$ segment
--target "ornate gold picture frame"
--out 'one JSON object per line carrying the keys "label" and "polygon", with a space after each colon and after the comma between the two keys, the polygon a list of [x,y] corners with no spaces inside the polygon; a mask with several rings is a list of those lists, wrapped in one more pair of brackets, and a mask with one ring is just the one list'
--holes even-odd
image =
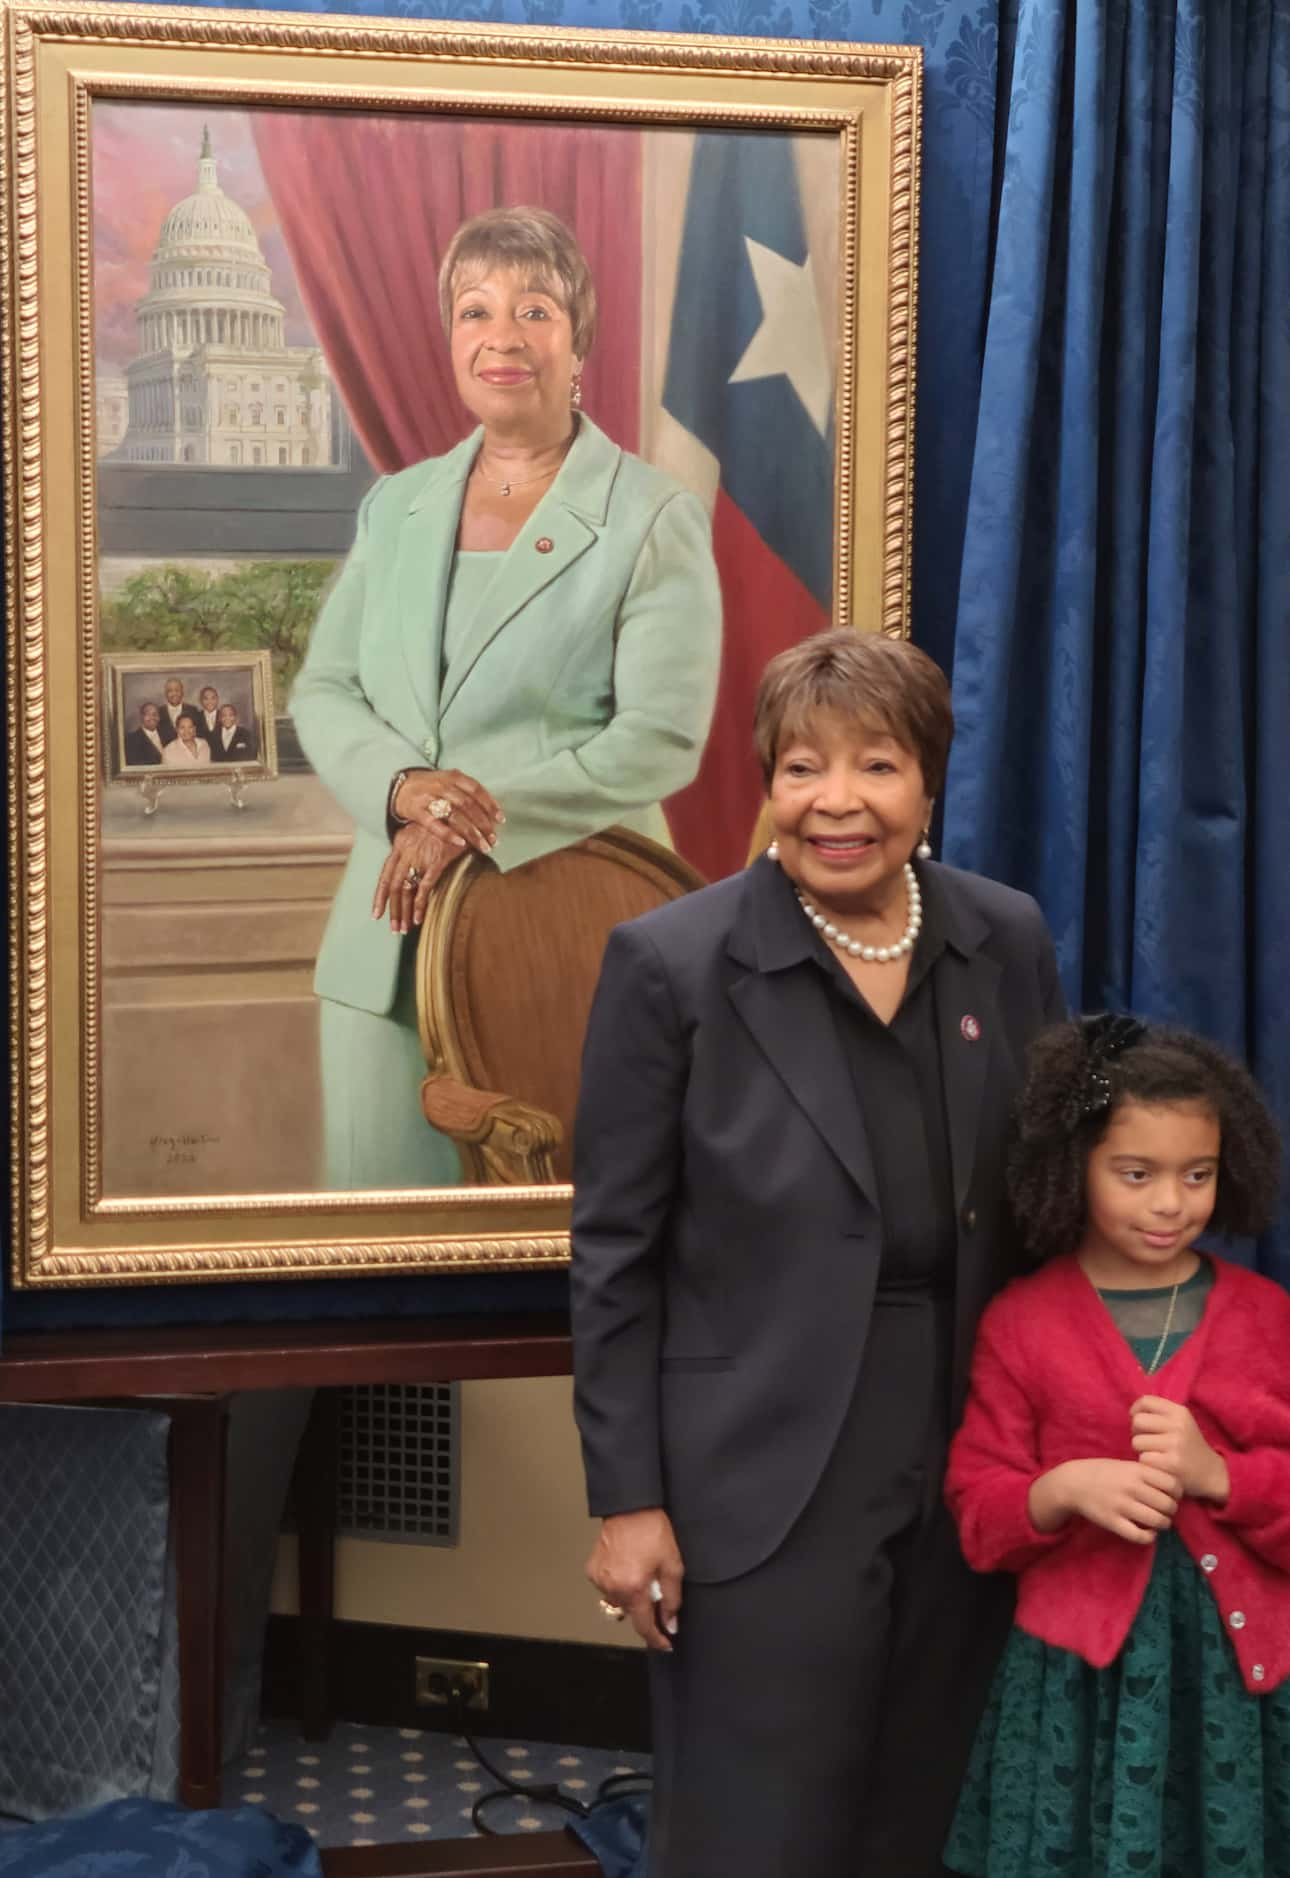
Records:
{"label": "ornate gold picture frame", "polygon": [[[756,821],[747,780],[659,782],[655,820],[587,808],[579,825],[532,847],[509,872],[481,855],[462,860],[432,899],[414,962],[406,946],[407,1034],[419,1036],[426,1074],[420,1117],[452,1165],[451,1185],[329,1175],[313,967],[339,878],[357,843],[346,795],[296,736],[291,688],[378,475],[436,455],[471,429],[446,369],[411,350],[384,399],[364,380],[363,349],[386,314],[363,306],[369,259],[345,286],[345,256],[402,220],[388,250],[418,268],[426,346],[442,347],[433,297],[424,292],[457,219],[522,201],[561,215],[600,268],[601,334],[578,421],[607,464],[643,459],[643,488],[677,487],[706,507],[728,556],[749,516],[735,485],[793,492],[791,506],[766,536],[796,633],[832,619],[894,633],[907,631],[920,142],[920,56],[915,49],[58,4],[4,5],[4,238],[14,1282],[21,1287],[527,1268],[563,1263],[567,1255],[569,1111],[599,945],[613,922],[736,866]],[[722,674],[694,764],[706,765],[765,655],[724,572]],[[792,417],[719,436],[685,415],[712,390],[749,388]],[[444,370],[439,407],[448,441],[399,440],[413,386]],[[211,729],[167,760],[161,720],[169,686],[176,714],[206,712]],[[235,787],[168,790],[148,778],[195,779],[216,736]],[[543,505],[533,543],[545,580],[571,551]],[[707,243],[700,210],[729,236],[740,194],[756,207],[756,226],[724,249]],[[765,219],[777,188],[791,211],[792,240]],[[301,218],[299,191],[346,177]],[[554,684],[591,682],[571,654]],[[700,849],[687,831],[718,828],[721,844]]]}

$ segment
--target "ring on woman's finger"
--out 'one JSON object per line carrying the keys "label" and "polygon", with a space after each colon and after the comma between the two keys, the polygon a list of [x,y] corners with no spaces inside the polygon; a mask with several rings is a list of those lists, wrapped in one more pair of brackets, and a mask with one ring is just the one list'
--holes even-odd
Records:
{"label": "ring on woman's finger", "polygon": [[602,1614],[607,1620],[615,1622],[622,1621],[626,1614],[623,1608],[602,1597],[599,1601],[599,1607]]}
{"label": "ring on woman's finger", "polygon": [[405,876],[405,885],[409,888],[415,888],[418,884],[421,878],[421,871],[414,865],[410,865]]}
{"label": "ring on woman's finger", "polygon": [[444,821],[450,818],[454,809],[454,805],[451,799],[443,796],[438,796],[429,800],[426,805],[429,815],[437,821]]}

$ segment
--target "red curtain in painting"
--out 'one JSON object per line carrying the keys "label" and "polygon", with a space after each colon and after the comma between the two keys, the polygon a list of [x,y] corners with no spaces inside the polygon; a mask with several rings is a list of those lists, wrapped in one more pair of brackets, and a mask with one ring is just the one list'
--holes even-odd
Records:
{"label": "red curtain in painting", "polygon": [[635,451],[639,438],[641,311],[640,137],[636,131],[503,122],[258,111],[252,118],[258,152],[308,313],[354,426],[373,464],[388,472],[452,447],[473,423],[454,389],[447,343],[438,312],[437,278],[441,257],[460,222],[488,208],[522,204],[541,206],[562,217],[577,236],[593,271],[600,309],[599,333],[582,381],[584,410],[621,446]]}

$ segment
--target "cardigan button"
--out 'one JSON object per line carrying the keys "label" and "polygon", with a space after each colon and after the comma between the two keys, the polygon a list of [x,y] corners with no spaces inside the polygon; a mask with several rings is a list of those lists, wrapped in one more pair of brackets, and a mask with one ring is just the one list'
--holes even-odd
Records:
{"label": "cardigan button", "polygon": [[1240,1611],[1235,1611],[1230,1614],[1229,1622],[1231,1627],[1235,1630],[1239,1630],[1244,1628],[1246,1624],[1246,1617],[1244,1613]]}
{"label": "cardigan button", "polygon": [[1217,1556],[1212,1553],[1205,1553],[1201,1558],[1199,1562],[1203,1571],[1207,1573],[1211,1573],[1216,1569],[1218,1562]]}
{"label": "cardigan button", "polygon": [[974,1208],[968,1207],[963,1210],[962,1219],[963,1228],[969,1232],[975,1230],[977,1223],[977,1214]]}
{"label": "cardigan button", "polygon": [[1266,1673],[1264,1664],[1254,1664],[1251,1672],[1253,1681],[1262,1682],[1265,1678]]}

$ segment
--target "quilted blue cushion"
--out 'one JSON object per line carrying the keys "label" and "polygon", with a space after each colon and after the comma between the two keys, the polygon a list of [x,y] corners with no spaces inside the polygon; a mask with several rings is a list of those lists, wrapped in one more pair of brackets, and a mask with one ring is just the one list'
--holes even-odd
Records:
{"label": "quilted blue cushion", "polygon": [[258,1807],[192,1812],[167,1803],[126,1798],[95,1809],[0,1834],[0,1871],[7,1878],[321,1878],[322,1867],[317,1847],[303,1828],[281,1822]]}

